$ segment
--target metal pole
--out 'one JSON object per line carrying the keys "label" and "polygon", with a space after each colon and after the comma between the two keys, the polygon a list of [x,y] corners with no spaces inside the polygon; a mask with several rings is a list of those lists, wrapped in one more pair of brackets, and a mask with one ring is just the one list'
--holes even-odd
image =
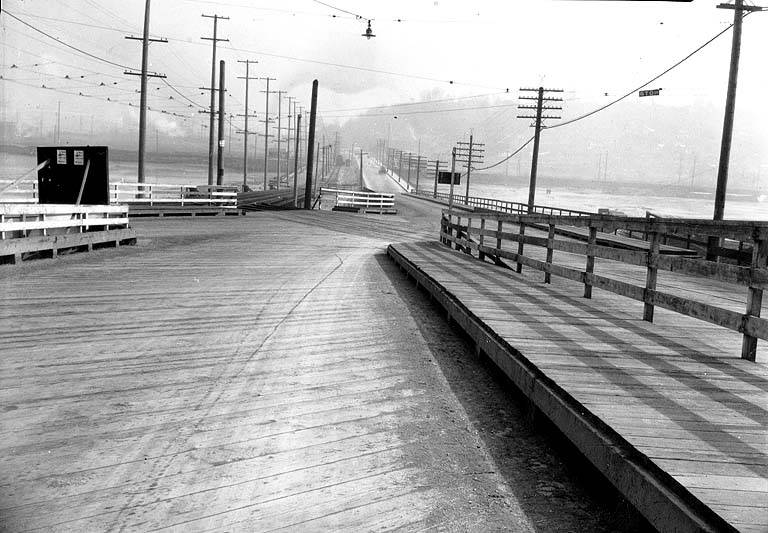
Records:
{"label": "metal pole", "polygon": [[[298,168],[299,152],[300,142],[301,114],[296,115],[296,131],[295,144],[294,167],[294,180],[293,184],[294,192],[294,207],[297,208],[298,206]],[[295,103],[294,105],[294,113],[295,111]]]}
{"label": "metal pole", "polygon": [[147,66],[148,60],[149,38],[150,4],[150,0],[146,0],[145,7],[142,47],[142,59],[140,89],[141,90],[140,99],[139,134],[138,161],[138,183],[145,183],[145,155],[146,133],[147,81]]}
{"label": "metal pole", "polygon": [[310,114],[307,149],[307,162],[306,177],[305,194],[304,209],[311,209],[313,168],[312,167],[314,154],[313,154],[315,138],[315,132],[317,104],[318,80],[314,79],[312,86],[312,92]]}
{"label": "metal pole", "polygon": [[223,185],[223,176],[224,172],[223,167],[223,150],[225,142],[224,139],[224,128],[225,88],[225,61],[221,60],[219,64],[220,66],[219,84],[218,137],[217,166],[217,185],[219,186]]}
{"label": "metal pole", "polygon": [[361,147],[360,156],[360,173],[359,171],[360,186],[361,192],[363,189],[364,180],[363,175],[363,151]]}

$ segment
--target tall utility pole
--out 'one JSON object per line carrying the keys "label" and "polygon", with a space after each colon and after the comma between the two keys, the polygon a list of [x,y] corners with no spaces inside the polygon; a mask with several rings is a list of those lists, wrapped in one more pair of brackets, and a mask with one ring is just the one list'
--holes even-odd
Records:
{"label": "tall utility pole", "polygon": [[146,0],[145,7],[143,34],[141,38],[133,36],[125,36],[126,39],[142,41],[142,61],[140,73],[129,71],[123,72],[128,75],[138,75],[141,77],[140,84],[140,102],[139,125],[138,167],[137,174],[139,183],[145,183],[145,169],[146,123],[147,99],[147,77],[165,78],[166,76],[161,74],[155,73],[148,74],[147,70],[149,46],[149,42],[162,42],[167,43],[167,39],[162,38],[156,39],[149,37],[150,14],[150,0]]}
{"label": "tall utility pole", "polygon": [[270,96],[269,82],[276,79],[275,78],[266,77],[258,79],[266,81],[266,90],[260,92],[265,93],[265,131],[264,138],[265,136],[264,153],[264,181],[263,190],[267,191],[268,154],[269,132],[269,94]]}
{"label": "tall utility pole", "polygon": [[237,63],[244,63],[246,68],[246,73],[245,77],[238,77],[238,79],[245,79],[245,103],[244,114],[238,116],[243,116],[245,121],[243,133],[244,138],[243,159],[243,181],[244,191],[247,184],[247,171],[248,149],[248,137],[251,133],[248,129],[248,120],[250,115],[248,107],[249,99],[249,90],[250,80],[255,78],[250,78],[250,64],[255,64],[259,62],[252,60],[238,60]]}
{"label": "tall utility pole", "polygon": [[537,172],[540,134],[542,127],[542,121],[545,119],[559,119],[562,117],[549,115],[543,115],[543,111],[558,110],[562,110],[562,107],[545,105],[544,102],[562,102],[562,98],[548,97],[544,93],[562,93],[563,89],[546,89],[539,87],[538,89],[532,88],[521,88],[520,91],[525,92],[537,92],[537,97],[523,96],[518,97],[522,100],[536,100],[536,105],[518,105],[518,109],[536,110],[536,116],[526,115],[518,115],[518,118],[522,118],[535,119],[535,131],[533,153],[529,189],[528,210],[529,213],[533,213],[534,207]]}
{"label": "tall utility pole", "polygon": [[[563,107],[543,105],[545,101],[561,102],[563,98],[545,97],[545,92],[563,92],[563,89],[546,89],[539,87],[538,89],[530,88],[521,88],[520,91],[527,92],[537,92],[537,97],[523,96],[518,97],[523,100],[537,100],[536,106],[526,105],[518,105],[518,109],[536,109],[536,116],[524,115],[518,115],[518,118],[522,118],[535,119],[535,132],[531,171],[529,187],[528,212],[530,214],[534,212],[539,145],[540,135],[543,119],[559,119],[559,116],[542,115],[544,110],[561,110]],[[522,256],[524,247],[522,239],[518,242],[518,254]],[[522,272],[522,263],[518,262],[516,270],[518,274]],[[520,236],[524,234],[525,228],[524,224],[520,224]]]}
{"label": "tall utility pole", "polygon": [[359,175],[360,185],[360,189],[363,190],[364,188],[364,184],[363,163],[363,159],[364,153],[362,148],[361,146],[360,155],[360,170]]}
{"label": "tall utility pole", "polygon": [[[744,12],[761,11],[766,8],[756,6],[744,5],[744,0],[735,0],[735,4],[718,4],[717,8],[734,10],[733,32],[729,74],[720,151],[714,207],[714,213],[713,220],[723,220],[724,213],[734,118],[737,83],[740,54],[742,27]],[[707,260],[716,260],[720,239],[716,237],[709,237],[708,241]]]}
{"label": "tall utility pole", "polygon": [[277,175],[277,188],[280,188],[281,177],[280,173],[281,151],[280,149],[281,145],[282,130],[281,123],[281,108],[282,96],[286,92],[278,90],[274,92],[278,95],[278,113],[277,136],[277,167],[276,171]]}
{"label": "tall utility pole", "polygon": [[453,203],[453,198],[454,184],[455,174],[456,152],[456,147],[452,147],[451,170],[450,184],[449,197],[449,201],[448,206],[449,210],[452,209]]}
{"label": "tall utility pole", "polygon": [[[205,18],[212,18],[214,22],[213,29],[213,37],[201,37],[202,40],[212,40],[212,47],[211,80],[209,89],[210,91],[210,109],[207,111],[210,113],[209,132],[209,151],[208,174],[208,185],[213,185],[213,169],[214,147],[215,105],[216,75],[216,54],[217,42],[221,41],[228,42],[228,39],[222,39],[218,38],[217,27],[219,19],[225,20],[229,20],[229,17],[220,16],[216,14],[212,15],[201,14]],[[204,90],[207,88],[200,88]]]}
{"label": "tall utility pole", "polygon": [[480,143],[474,143],[472,134],[470,134],[469,142],[457,142],[456,155],[458,161],[465,163],[465,167],[467,168],[466,178],[466,192],[465,196],[467,203],[469,196],[469,183],[471,171],[473,164],[483,162],[484,154],[484,144]]}
{"label": "tall utility pole", "polygon": [[292,121],[293,115],[291,108],[293,97],[287,96],[286,98],[288,101],[287,126],[286,154],[286,184],[288,188],[290,185],[289,181],[290,177],[290,162],[291,140]]}
{"label": "tall utility pole", "polygon": [[[301,114],[297,114],[296,119],[296,127],[294,164],[294,180],[293,184],[294,192],[294,207],[297,208],[298,206],[298,167],[299,155],[301,123]],[[295,112],[295,105],[294,110]]]}
{"label": "tall utility pole", "polygon": [[437,198],[437,190],[440,170],[441,172],[446,164],[444,161],[442,162],[438,159],[434,161],[427,161],[427,165],[434,164],[434,181],[433,198]]}
{"label": "tall utility pole", "polygon": [[313,155],[315,135],[317,103],[318,83],[318,79],[313,80],[311,102],[307,149],[307,160],[306,179],[305,192],[304,209],[312,209],[311,203],[312,199]]}
{"label": "tall utility pole", "polygon": [[225,60],[220,60],[219,86],[218,133],[217,166],[217,186],[223,186],[223,176],[224,172],[223,167],[224,133],[225,121]]}

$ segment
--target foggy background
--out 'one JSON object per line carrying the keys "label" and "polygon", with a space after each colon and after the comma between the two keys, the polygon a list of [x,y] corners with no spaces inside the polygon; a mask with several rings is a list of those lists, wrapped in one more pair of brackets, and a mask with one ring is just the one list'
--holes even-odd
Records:
{"label": "foggy background", "polygon": [[[476,142],[486,143],[486,165],[519,148],[533,133],[529,120],[516,118],[519,87],[563,88],[563,122],[610,102],[660,73],[732,23],[733,11],[714,8],[718,2],[697,0],[690,3],[557,1],[475,2],[450,1],[334,2],[335,9],[311,0],[281,2],[252,1],[156,0],[151,7],[151,34],[169,41],[150,45],[150,70],[168,75],[166,79],[149,79],[147,160],[168,164],[165,173],[207,163],[208,115],[198,112],[208,107],[211,64],[211,50],[212,20],[200,15],[217,13],[231,18],[219,22],[218,58],[227,61],[225,180],[237,182],[242,156],[242,136],[245,93],[245,66],[235,60],[256,59],[251,76],[276,78],[269,89],[284,91],[308,108],[312,79],[320,80],[318,136],[332,142],[338,130],[343,150],[356,144],[373,151],[379,138],[392,147],[446,160],[454,143],[473,133]],[[138,140],[139,77],[124,74],[125,67],[140,69],[141,41],[124,39],[126,35],[141,36],[145,2],[138,0],[7,0],[3,2],[0,94],[3,154],[31,154],[38,144],[106,144],[129,180]],[[543,133],[539,169],[542,179],[594,181],[600,183],[656,183],[689,190],[714,190],[732,34],[728,32],[648,88],[662,88],[660,96],[639,98],[636,94],[589,118]],[[761,196],[768,188],[768,108],[764,95],[768,80],[764,54],[768,47],[768,13],[755,13],[745,18],[728,191]],[[530,146],[506,164],[496,167],[487,179],[499,183],[529,174]],[[264,81],[251,81],[249,112],[257,114],[248,129],[264,131]],[[250,136],[249,147],[256,161],[263,156],[263,137]],[[4,155],[4,177],[14,177],[12,169],[24,162]],[[375,39],[361,37],[370,17]],[[270,116],[277,118],[277,96],[271,95]],[[287,101],[282,102],[284,127]],[[362,21],[344,10],[364,16]]]}

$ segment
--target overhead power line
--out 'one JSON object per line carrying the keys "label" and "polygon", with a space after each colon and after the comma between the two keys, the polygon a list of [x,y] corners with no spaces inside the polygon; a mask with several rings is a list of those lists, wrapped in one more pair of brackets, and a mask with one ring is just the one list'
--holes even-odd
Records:
{"label": "overhead power line", "polygon": [[[659,74],[614,100],[589,112],[569,120],[550,126],[545,126],[544,129],[552,129],[568,125],[593,115],[606,109],[623,100],[657,80],[682,64],[734,27],[732,23],[730,25],[705,42],[683,58],[675,63]],[[748,16],[749,12],[743,16]]]}
{"label": "overhead power line", "polygon": [[343,108],[326,110],[327,113],[335,112],[356,111],[375,109],[380,109],[411,106],[418,105],[423,105],[451,101],[455,101],[479,98],[498,95],[501,94],[505,94],[505,91],[501,91],[497,92],[481,94],[477,95],[428,100],[424,100],[412,102],[406,102],[391,104],[350,108]]}
{"label": "overhead power line", "polygon": [[374,20],[373,18],[367,17],[335,6],[324,2],[320,0],[312,0],[316,3],[327,7],[339,12],[354,16],[357,19]]}
{"label": "overhead power line", "polygon": [[51,39],[60,44],[76,51],[82,54],[107,64],[124,69],[128,69],[137,70],[133,67],[129,66],[112,61],[96,55],[74,46],[44,31],[39,29],[11,13],[4,8],[0,8],[2,12],[24,25],[37,32]]}
{"label": "overhead power line", "polygon": [[398,116],[405,115],[423,114],[440,113],[462,111],[482,109],[487,109],[511,107],[514,107],[518,104],[497,104],[493,105],[473,106],[454,108],[446,108],[431,110],[408,111],[400,112],[378,113],[362,115],[330,115],[323,113],[323,117],[328,118],[347,118],[357,116],[360,118],[365,118],[383,116],[390,116],[394,114]]}
{"label": "overhead power line", "polygon": [[[641,89],[652,83],[679,66],[734,27],[732,23],[724,29],[705,42],[683,58],[652,78],[618,98],[608,103],[589,112],[569,120],[550,126],[545,126],[544,129],[550,130],[571,124],[596,114],[608,108],[634,94]],[[533,136],[510,155],[488,167],[481,168],[475,170],[488,170],[505,162],[518,153],[526,146],[533,141],[535,136]],[[744,14],[744,18],[748,16],[751,12]]]}

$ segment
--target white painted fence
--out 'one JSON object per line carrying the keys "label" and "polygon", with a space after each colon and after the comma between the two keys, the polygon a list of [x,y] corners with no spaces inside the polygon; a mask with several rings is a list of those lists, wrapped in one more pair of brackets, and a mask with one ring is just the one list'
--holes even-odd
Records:
{"label": "white painted fence", "polygon": [[205,186],[197,187],[166,184],[112,183],[110,187],[110,204],[123,204],[140,203],[146,205],[160,206],[169,205],[192,205],[215,206],[227,209],[237,209],[237,196],[236,187],[211,187],[209,191]]}
{"label": "white painted fence", "polygon": [[394,210],[394,194],[345,190],[326,188],[321,188],[320,193],[320,198],[321,206],[323,201],[333,201],[335,206],[344,207],[357,208],[365,210]]}

